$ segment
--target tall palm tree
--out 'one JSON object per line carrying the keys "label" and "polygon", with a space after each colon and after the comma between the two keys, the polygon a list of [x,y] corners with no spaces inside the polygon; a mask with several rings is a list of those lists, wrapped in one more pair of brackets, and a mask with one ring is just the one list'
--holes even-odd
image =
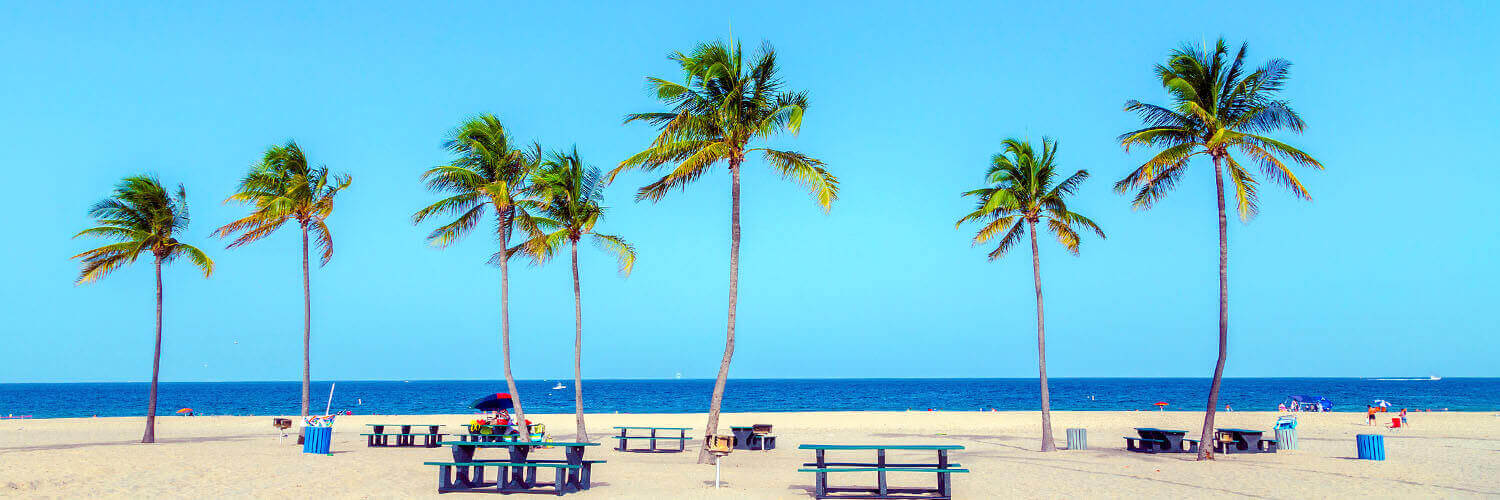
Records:
{"label": "tall palm tree", "polygon": [[729,289],[726,344],[711,398],[704,448],[699,455],[699,463],[712,463],[713,458],[707,451],[707,438],[717,433],[719,413],[731,358],[734,352],[740,234],[740,169],[748,153],[758,152],[774,171],[807,187],[822,209],[827,211],[838,194],[838,180],[824,169],[822,161],[797,152],[750,146],[753,140],[765,141],[784,132],[798,133],[808,101],[806,92],[787,91],[777,74],[776,53],[769,43],[763,44],[759,54],[750,60],[744,59],[741,46],[731,40],[699,44],[689,55],[678,52],[670,56],[687,75],[682,83],[651,77],[647,79],[657,98],[671,107],[670,111],[629,114],[624,122],[642,121],[657,127],[660,132],[648,148],[622,161],[610,174],[611,181],[623,170],[640,169],[651,172],[670,164],[669,171],[658,180],[639,189],[635,199],[658,201],[672,188],[685,189],[686,185],[704,176],[715,164],[727,163],[730,179],[731,214],[730,219]]}
{"label": "tall palm tree", "polygon": [[82,266],[76,284],[86,284],[102,278],[123,266],[132,263],[144,253],[152,255],[155,272],[155,343],[145,428],[142,443],[155,443],[154,427],[157,405],[158,383],[162,341],[162,316],[163,306],[162,265],[183,257],[200,269],[206,278],[212,275],[214,262],[200,249],[178,240],[176,236],[188,228],[189,214],[184,187],[179,185],[175,194],[169,193],[153,175],[138,175],[124,178],[116,187],[112,196],[94,204],[88,212],[99,225],[79,232],[75,237],[90,236],[116,241],[75,255],[72,259],[81,259]]}
{"label": "tall palm tree", "polygon": [[511,369],[510,332],[508,313],[508,261],[518,249],[509,247],[509,241],[518,224],[523,230],[529,227],[529,212],[536,204],[524,199],[529,177],[542,160],[541,147],[534,144],[530,150],[519,148],[496,116],[484,114],[467,120],[451,133],[444,145],[455,157],[450,164],[434,167],[424,172],[421,177],[431,192],[450,195],[416,212],[413,217],[414,225],[439,215],[458,216],[454,220],[433,230],[427,237],[432,245],[443,248],[472,232],[488,213],[495,218],[500,250],[489,260],[499,266],[501,278],[501,335],[505,378],[514,406],[516,420],[522,423],[520,437],[529,442],[529,432],[525,432],[525,414]]}
{"label": "tall palm tree", "polygon": [[306,417],[309,413],[311,306],[310,298],[309,233],[315,234],[320,254],[320,266],[328,264],[332,256],[332,235],[325,221],[332,211],[335,196],[350,185],[351,177],[345,174],[331,174],[326,166],[312,167],[295,141],[288,141],[285,145],[269,147],[261,159],[241,181],[237,191],[225,201],[252,206],[251,214],[216,229],[213,233],[220,238],[239,234],[227,247],[232,249],[268,237],[289,221],[297,221],[301,236],[301,264],[304,298],[304,359],[301,400],[301,416]]}
{"label": "tall palm tree", "polygon": [[1087,229],[1104,239],[1104,233],[1093,221],[1068,209],[1065,201],[1089,175],[1086,170],[1079,170],[1060,182],[1054,183],[1059,174],[1056,164],[1057,143],[1043,137],[1041,152],[1037,154],[1031,144],[1020,139],[1012,138],[1004,141],[1002,153],[993,156],[985,178],[990,186],[962,193],[979,198],[975,210],[962,217],[955,226],[971,222],[984,223],[972,241],[976,245],[987,243],[997,236],[1001,236],[995,249],[987,255],[991,261],[1004,256],[1026,233],[1030,235],[1036,304],[1036,316],[1042,425],[1042,451],[1056,451],[1050,419],[1050,401],[1045,352],[1045,328],[1036,225],[1044,221],[1047,228],[1070,253],[1077,254],[1080,240],[1077,229]]}
{"label": "tall palm tree", "polygon": [[[1311,200],[1306,189],[1283,160],[1320,170],[1323,166],[1307,153],[1265,135],[1285,128],[1300,134],[1305,122],[1279,94],[1288,78],[1289,61],[1275,58],[1248,73],[1245,61],[1248,45],[1243,43],[1232,59],[1226,42],[1221,38],[1210,51],[1186,45],[1172,52],[1165,63],[1157,65],[1154,70],[1172,101],[1170,108],[1128,100],[1124,110],[1136,113],[1144,123],[1144,128],[1123,134],[1118,139],[1127,152],[1133,145],[1163,148],[1154,156],[1114,185],[1119,193],[1134,191],[1133,205],[1139,209],[1148,209],[1171,190],[1186,170],[1193,156],[1207,155],[1213,164],[1218,208],[1219,254],[1219,352],[1210,389],[1202,434],[1204,444],[1210,442],[1227,351],[1228,317],[1228,252],[1224,178],[1226,170],[1234,185],[1239,217],[1247,223],[1258,211],[1258,181],[1231,153],[1239,153],[1254,162],[1265,177],[1291,191],[1296,197]],[[1213,459],[1210,446],[1201,447],[1198,460]]]}
{"label": "tall palm tree", "polygon": [[636,257],[634,248],[619,236],[595,232],[595,227],[606,210],[601,204],[605,183],[597,168],[585,165],[575,146],[570,153],[552,152],[532,180],[533,196],[541,206],[532,218],[535,230],[533,236],[522,247],[538,263],[545,263],[555,256],[564,244],[568,244],[571,260],[573,288],[575,296],[575,316],[574,383],[577,438],[581,443],[588,440],[584,417],[581,372],[582,314],[577,246],[580,240],[586,237],[604,250],[614,254],[619,263],[621,275],[629,275]]}

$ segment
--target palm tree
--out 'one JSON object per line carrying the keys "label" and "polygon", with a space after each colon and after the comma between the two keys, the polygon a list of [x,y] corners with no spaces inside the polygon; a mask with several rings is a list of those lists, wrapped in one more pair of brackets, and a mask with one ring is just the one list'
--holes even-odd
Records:
{"label": "palm tree", "polygon": [[178,240],[174,237],[188,228],[189,213],[184,189],[180,184],[175,195],[168,192],[153,175],[139,175],[124,178],[116,187],[112,196],[96,203],[88,212],[100,225],[79,232],[75,237],[87,236],[107,239],[115,242],[74,255],[72,259],[81,259],[82,267],[76,284],[86,284],[102,278],[123,266],[132,263],[145,252],[153,256],[156,288],[155,347],[145,428],[142,443],[155,443],[154,426],[157,406],[158,380],[162,341],[162,316],[163,306],[162,265],[183,257],[200,269],[206,278],[213,273],[214,262],[200,249]]}
{"label": "palm tree", "polygon": [[619,263],[621,275],[629,275],[636,257],[634,248],[619,236],[594,232],[595,226],[606,210],[601,204],[605,184],[597,168],[585,165],[575,146],[570,153],[552,152],[531,181],[534,199],[542,205],[532,219],[536,230],[531,238],[522,245],[525,250],[537,263],[545,263],[555,256],[565,242],[569,246],[575,302],[574,390],[577,439],[581,442],[588,441],[584,417],[581,373],[582,311],[577,247],[580,240],[587,237],[602,249],[614,254]]}
{"label": "palm tree", "polygon": [[680,83],[652,77],[647,79],[658,99],[672,107],[670,111],[629,114],[624,122],[643,121],[657,127],[660,132],[648,148],[622,161],[610,174],[611,181],[622,171],[638,168],[650,172],[670,164],[669,171],[658,180],[639,189],[635,199],[657,201],[673,188],[685,189],[686,185],[703,176],[716,164],[727,163],[731,187],[729,286],[726,344],[711,398],[704,447],[698,458],[700,463],[712,463],[713,458],[707,451],[707,439],[717,432],[719,413],[729,366],[734,351],[740,233],[740,175],[746,154],[758,151],[774,171],[807,187],[825,212],[838,195],[838,180],[823,168],[824,162],[797,152],[750,146],[752,140],[767,140],[783,132],[798,133],[808,101],[806,92],[784,91],[777,73],[776,54],[768,42],[762,45],[760,53],[752,60],[744,60],[741,45],[732,41],[727,44],[721,41],[699,44],[689,55],[678,52],[670,56],[686,74],[686,81]]}
{"label": "palm tree", "polygon": [[414,225],[439,215],[458,216],[454,220],[434,230],[426,237],[432,245],[443,249],[479,227],[488,210],[495,219],[500,249],[489,261],[499,266],[501,278],[501,335],[505,378],[514,406],[516,420],[521,423],[521,439],[529,441],[529,432],[525,432],[525,416],[511,367],[508,309],[508,260],[518,249],[509,247],[509,240],[517,225],[524,229],[530,228],[528,211],[536,204],[524,199],[529,177],[542,160],[541,147],[534,144],[529,151],[518,148],[506,129],[495,115],[483,114],[466,121],[453,131],[444,145],[455,157],[450,164],[431,168],[421,175],[430,191],[450,195],[416,212],[413,217]]}
{"label": "palm tree", "polygon": [[1045,330],[1036,225],[1044,221],[1047,227],[1067,250],[1076,255],[1080,239],[1077,230],[1086,228],[1104,239],[1104,233],[1093,221],[1068,209],[1065,198],[1074,194],[1077,188],[1090,174],[1081,169],[1059,183],[1053,183],[1059,173],[1056,166],[1057,143],[1044,137],[1039,156],[1031,144],[1020,139],[1012,138],[1004,141],[1002,153],[993,156],[986,177],[990,186],[962,193],[979,198],[975,210],[961,218],[956,225],[960,227],[967,222],[980,222],[984,224],[973,239],[975,245],[983,244],[1003,234],[995,249],[987,255],[991,261],[1004,256],[1026,233],[1030,234],[1036,303],[1036,315],[1042,425],[1042,451],[1055,451],[1050,415],[1050,404],[1045,352]]}
{"label": "palm tree", "polygon": [[[1166,62],[1154,68],[1172,102],[1171,108],[1128,100],[1124,110],[1136,113],[1144,123],[1144,128],[1123,134],[1118,138],[1127,152],[1133,146],[1161,147],[1161,151],[1114,185],[1117,192],[1135,191],[1133,206],[1139,209],[1150,208],[1176,185],[1194,156],[1205,155],[1212,160],[1218,207],[1219,257],[1219,352],[1210,389],[1202,434],[1204,444],[1210,442],[1227,350],[1228,318],[1228,251],[1224,179],[1225,169],[1234,185],[1239,217],[1247,223],[1258,211],[1258,180],[1230,153],[1237,152],[1256,162],[1263,176],[1291,191],[1296,197],[1310,200],[1309,193],[1283,160],[1320,170],[1323,165],[1303,151],[1264,135],[1284,128],[1300,134],[1305,122],[1279,94],[1288,78],[1289,61],[1274,58],[1248,74],[1245,60],[1248,44],[1243,44],[1231,59],[1226,43],[1221,37],[1210,52],[1186,45],[1171,53]],[[1212,459],[1211,447],[1201,447],[1198,460]]]}
{"label": "palm tree", "polygon": [[304,359],[301,400],[301,416],[306,417],[309,413],[311,305],[310,299],[309,234],[314,233],[320,252],[320,266],[328,264],[332,256],[332,235],[325,221],[332,211],[335,196],[350,185],[351,177],[345,174],[331,174],[326,166],[312,167],[295,141],[288,141],[285,145],[269,147],[261,159],[241,181],[237,191],[225,201],[252,206],[251,214],[216,229],[213,233],[220,238],[240,234],[226,247],[231,249],[268,237],[289,221],[297,221],[300,230],[304,303]]}

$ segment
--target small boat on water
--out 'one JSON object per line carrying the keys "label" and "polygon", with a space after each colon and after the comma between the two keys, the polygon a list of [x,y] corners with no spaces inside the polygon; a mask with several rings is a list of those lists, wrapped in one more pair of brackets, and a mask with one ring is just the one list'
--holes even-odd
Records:
{"label": "small boat on water", "polygon": [[563,383],[559,382],[551,389],[555,390],[559,390],[566,389],[566,387]]}

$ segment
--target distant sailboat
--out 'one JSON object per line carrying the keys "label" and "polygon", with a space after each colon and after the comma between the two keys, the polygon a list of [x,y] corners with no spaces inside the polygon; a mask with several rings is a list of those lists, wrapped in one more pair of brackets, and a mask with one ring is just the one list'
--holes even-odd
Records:
{"label": "distant sailboat", "polygon": [[566,389],[566,387],[563,383],[559,382],[551,389],[555,390],[559,390]]}
{"label": "distant sailboat", "polygon": [[1441,377],[1434,374],[1430,375],[1429,380],[1433,381],[1437,381],[1442,379],[1442,377]]}

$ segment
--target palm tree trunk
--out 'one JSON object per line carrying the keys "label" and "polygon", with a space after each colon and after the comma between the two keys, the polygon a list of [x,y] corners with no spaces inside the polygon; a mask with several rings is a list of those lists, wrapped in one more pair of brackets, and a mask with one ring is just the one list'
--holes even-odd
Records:
{"label": "palm tree trunk", "polygon": [[512,209],[506,209],[499,215],[501,239],[500,253],[501,293],[501,312],[503,367],[509,393],[514,404],[514,418],[513,423],[518,426],[520,436],[522,441],[530,441],[530,435],[515,380],[512,374],[511,365],[510,333],[508,313],[508,242],[510,234],[512,218]]}
{"label": "palm tree trunk", "polygon": [[576,435],[578,442],[588,442],[583,406],[583,394],[581,382],[581,353],[582,331],[581,293],[578,264],[577,240],[572,238],[570,247],[573,279],[573,285],[575,296],[575,340],[574,361],[575,377],[574,381],[576,424],[577,428]]}
{"label": "palm tree trunk", "polygon": [[1033,258],[1034,284],[1036,300],[1037,342],[1038,346],[1040,393],[1042,428],[1042,439],[1041,452],[1056,451],[1053,435],[1050,416],[1050,400],[1045,357],[1045,334],[1043,304],[1043,300],[1039,267],[1039,257],[1035,221],[1028,221]]}
{"label": "palm tree trunk", "polygon": [[725,348],[711,397],[708,419],[705,429],[706,434],[704,443],[697,461],[703,464],[714,463],[714,456],[708,452],[710,438],[718,432],[718,421],[729,368],[735,345],[735,333],[737,298],[738,264],[740,237],[740,164],[742,159],[737,155],[731,157],[729,167],[732,179],[731,190],[731,231],[727,328]]}
{"label": "palm tree trunk", "polygon": [[1215,416],[1227,353],[1228,313],[1227,314],[1228,300],[1227,269],[1228,264],[1227,227],[1224,186],[1220,156],[1214,154],[1213,159],[1217,194],[1219,243],[1219,334],[1218,355],[1209,393],[1204,423],[1202,431],[1200,451],[1197,460],[1213,460],[1212,442]]}
{"label": "palm tree trunk", "polygon": [[309,251],[307,222],[303,222],[301,226],[302,234],[302,268],[304,291],[304,361],[301,396],[301,414],[304,418],[309,415],[310,362],[310,319],[311,315],[310,296]]}
{"label": "palm tree trunk", "polygon": [[142,443],[155,443],[154,427],[156,415],[158,396],[159,363],[161,354],[162,338],[163,287],[161,274],[162,260],[158,255],[154,261],[156,286],[156,325],[152,375],[149,393],[145,428]]}

